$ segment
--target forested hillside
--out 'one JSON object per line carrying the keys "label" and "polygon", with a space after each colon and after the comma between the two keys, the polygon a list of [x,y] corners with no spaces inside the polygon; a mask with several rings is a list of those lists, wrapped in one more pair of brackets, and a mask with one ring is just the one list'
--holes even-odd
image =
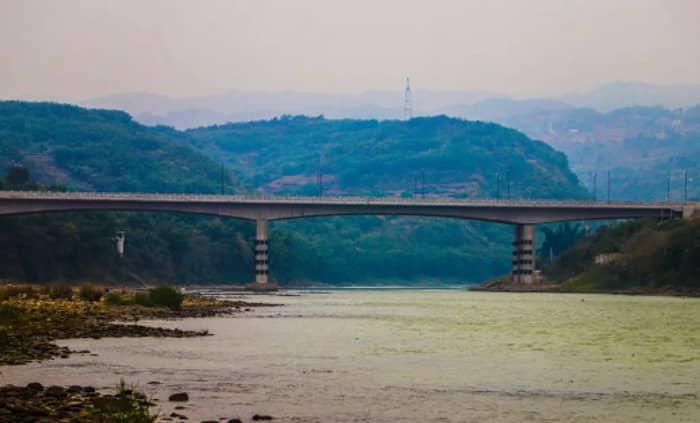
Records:
{"label": "forested hillside", "polygon": [[[496,125],[440,117],[384,122],[295,117],[179,132],[168,128],[140,126],[123,113],[44,103],[0,102],[0,164],[21,163],[41,183],[5,181],[2,189],[46,189],[48,184],[60,184],[69,189],[217,193],[220,189],[221,163],[225,165],[226,192],[261,192],[279,194],[316,194],[316,171],[321,156],[327,195],[413,195],[415,179],[426,196],[482,197],[507,196],[506,177],[510,176],[512,198],[580,198],[586,194],[570,171],[562,154],[515,131]],[[40,281],[89,279],[108,282],[163,281],[184,283],[245,282],[252,280],[253,223],[213,217],[140,213],[85,213],[0,217],[0,247],[5,253],[0,260],[0,279]],[[375,283],[474,282],[509,271],[511,231],[510,226],[442,219],[358,216],[275,222],[271,225],[271,272],[279,282]],[[115,256],[113,237],[118,229],[127,233],[127,251],[123,260]]]}
{"label": "forested hillside", "polygon": [[80,190],[152,192],[201,192],[214,193],[220,190],[220,164],[196,153],[176,140],[183,137],[183,133],[164,127],[147,127],[133,121],[129,115],[119,111],[88,109],[62,104],[9,101],[0,101],[0,166],[3,170],[11,161],[24,164],[39,182],[61,184]]}
{"label": "forested hillside", "polygon": [[512,198],[579,198],[584,195],[575,176],[568,168],[566,157],[543,143],[530,140],[521,133],[495,124],[466,121],[442,116],[413,119],[409,121],[343,120],[289,116],[271,120],[215,126],[186,131],[194,140],[195,147],[211,157],[223,158],[242,179],[262,191],[276,193],[302,193],[311,194],[316,192],[316,174],[320,160],[324,175],[326,192],[330,195],[412,195],[417,178],[419,190],[427,195],[478,198],[498,196],[500,177],[500,195],[506,196],[506,181],[510,177]]}

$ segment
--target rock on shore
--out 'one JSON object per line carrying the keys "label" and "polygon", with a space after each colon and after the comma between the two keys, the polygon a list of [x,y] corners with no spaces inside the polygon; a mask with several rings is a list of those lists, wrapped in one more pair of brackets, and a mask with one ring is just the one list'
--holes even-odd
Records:
{"label": "rock on shore", "polygon": [[126,390],[113,395],[99,393],[92,387],[84,387],[75,385],[67,387],[57,386],[45,387],[38,383],[31,383],[24,387],[9,385],[0,387],[0,423],[33,422],[54,422],[58,421],[75,422],[94,422],[109,421],[109,413],[122,411],[119,408],[126,400],[130,406],[132,400],[137,407],[145,409],[150,405],[145,396],[137,392]]}

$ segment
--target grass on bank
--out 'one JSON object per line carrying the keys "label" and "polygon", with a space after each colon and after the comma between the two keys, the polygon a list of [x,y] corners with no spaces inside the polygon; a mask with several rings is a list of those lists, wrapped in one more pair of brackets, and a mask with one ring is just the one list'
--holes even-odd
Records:
{"label": "grass on bank", "polygon": [[177,288],[167,285],[160,285],[143,292],[109,291],[102,287],[88,283],[80,285],[77,290],[66,284],[58,284],[49,286],[35,287],[31,285],[12,285],[0,286],[0,302],[10,299],[33,299],[46,298],[54,300],[63,300],[72,301],[77,299],[89,302],[97,302],[101,301],[107,306],[132,305],[138,305],[146,307],[166,307],[175,311],[180,310],[184,297]]}
{"label": "grass on bank", "polygon": [[130,305],[138,305],[146,307],[156,307],[161,306],[166,307],[172,310],[180,310],[184,296],[176,288],[166,285],[160,285],[145,292],[125,293],[113,292],[109,292],[104,295],[104,303],[111,306]]}
{"label": "grass on bank", "polygon": [[27,318],[20,310],[10,305],[0,303],[0,349],[7,343],[12,329],[21,324]]}
{"label": "grass on bank", "polygon": [[145,292],[105,292],[104,288],[90,284],[83,284],[76,290],[67,285],[60,284],[50,286],[36,287],[29,285],[12,285],[0,286],[0,351],[6,346],[12,333],[17,332],[27,321],[27,316],[24,311],[10,304],[7,304],[8,300],[39,300],[43,298],[53,300],[72,301],[78,299],[84,302],[95,303],[101,303],[107,306],[125,306],[136,305],[146,307],[166,307],[171,310],[180,311],[184,296],[176,288],[165,285],[158,286]]}

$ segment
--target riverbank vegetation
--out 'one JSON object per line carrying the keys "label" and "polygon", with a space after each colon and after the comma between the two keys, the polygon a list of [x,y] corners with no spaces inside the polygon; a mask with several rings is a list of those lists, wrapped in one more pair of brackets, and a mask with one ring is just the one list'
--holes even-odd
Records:
{"label": "riverbank vegetation", "polygon": [[660,222],[650,219],[632,221],[609,227],[602,227],[592,235],[583,238],[551,262],[542,267],[543,277],[549,282],[559,285],[564,291],[597,292],[634,292],[643,293],[700,294],[700,218]]}

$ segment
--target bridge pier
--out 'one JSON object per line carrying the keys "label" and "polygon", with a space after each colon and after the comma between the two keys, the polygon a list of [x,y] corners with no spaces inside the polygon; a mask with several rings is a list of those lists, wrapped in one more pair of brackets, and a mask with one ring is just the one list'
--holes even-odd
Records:
{"label": "bridge pier", "polygon": [[245,287],[247,290],[260,291],[274,291],[278,288],[276,284],[269,281],[269,256],[268,233],[268,223],[267,219],[256,219],[256,226],[255,251],[255,281]]}
{"label": "bridge pier", "polygon": [[535,258],[535,226],[531,224],[519,224],[515,226],[514,232],[512,270],[511,279],[513,283],[524,284],[530,284],[534,282]]}

